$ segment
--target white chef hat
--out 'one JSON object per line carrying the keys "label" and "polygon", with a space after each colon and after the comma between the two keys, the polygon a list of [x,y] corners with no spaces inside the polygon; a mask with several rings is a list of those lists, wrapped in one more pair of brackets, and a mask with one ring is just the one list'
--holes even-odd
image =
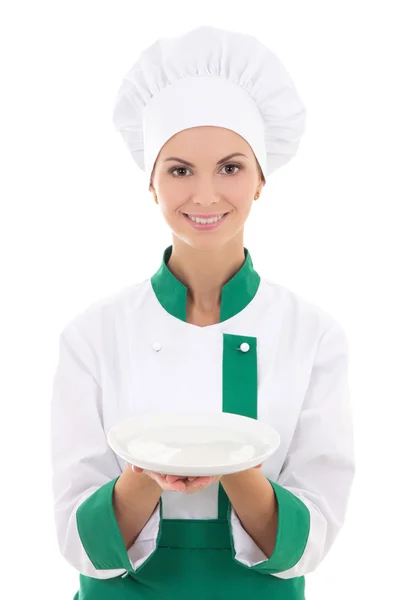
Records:
{"label": "white chef hat", "polygon": [[182,130],[198,126],[220,126],[234,131],[243,137],[252,148],[265,177],[294,157],[305,129],[306,111],[290,77],[280,60],[255,37],[209,26],[201,26],[179,37],[161,38],[144,50],[124,77],[117,94],[113,112],[113,124],[121,135],[137,165],[144,171],[149,181],[155,162],[162,147],[172,136]]}

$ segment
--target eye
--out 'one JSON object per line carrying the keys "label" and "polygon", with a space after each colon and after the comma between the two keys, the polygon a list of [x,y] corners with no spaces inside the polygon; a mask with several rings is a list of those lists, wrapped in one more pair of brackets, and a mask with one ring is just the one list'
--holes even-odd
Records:
{"label": "eye", "polygon": [[[176,171],[187,171],[189,170],[185,167],[174,167],[168,171],[170,172],[168,173],[172,173],[171,174],[175,172]],[[179,177],[178,175],[177,177]]]}
{"label": "eye", "polygon": [[[241,168],[241,166],[240,165],[232,164],[226,164],[228,165],[224,165],[223,169],[226,168],[230,167],[237,168],[239,171]],[[232,174],[234,175],[237,171],[233,173],[229,173],[227,174]]]}
{"label": "eye", "polygon": [[[180,166],[176,166],[171,168],[168,172],[172,174],[173,174],[177,171],[185,171],[189,172],[189,169],[185,167]],[[233,167],[234,169],[241,170],[242,166],[237,164],[227,164],[223,166],[221,170],[227,168],[231,168]],[[238,171],[236,171],[232,173],[225,173],[229,175],[234,175]],[[175,175],[173,176],[182,178],[181,175]]]}

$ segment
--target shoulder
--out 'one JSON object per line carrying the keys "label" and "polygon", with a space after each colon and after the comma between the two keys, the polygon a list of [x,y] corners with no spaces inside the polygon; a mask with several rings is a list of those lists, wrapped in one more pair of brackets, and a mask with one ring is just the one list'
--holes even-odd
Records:
{"label": "shoulder", "polygon": [[262,289],[271,303],[280,307],[283,321],[291,329],[295,329],[303,330],[316,339],[321,339],[327,332],[332,331],[343,337],[347,344],[347,338],[346,333],[339,319],[330,312],[319,305],[310,299],[298,293],[286,286],[270,280],[261,276],[261,281]]}
{"label": "shoulder", "polygon": [[118,324],[122,322],[126,322],[128,316],[132,312],[144,293],[146,293],[149,283],[149,279],[124,287],[95,301],[84,307],[69,320],[67,321],[62,330],[61,335],[70,335],[77,334],[84,340],[95,340],[103,336],[104,331],[110,331],[114,328],[118,328]]}

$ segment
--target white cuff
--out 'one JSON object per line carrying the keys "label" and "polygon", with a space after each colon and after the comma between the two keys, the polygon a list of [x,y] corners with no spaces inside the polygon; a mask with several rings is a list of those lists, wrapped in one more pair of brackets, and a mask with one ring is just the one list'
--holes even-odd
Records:
{"label": "white cuff", "polygon": [[143,528],[132,546],[127,551],[133,569],[136,570],[147,560],[156,549],[156,542],[158,535],[160,523],[160,502],[158,502],[151,517]]}
{"label": "white cuff", "polygon": [[245,565],[249,567],[259,564],[268,560],[267,556],[262,551],[243,527],[239,518],[232,504],[231,509],[231,526],[235,552],[235,559]]}

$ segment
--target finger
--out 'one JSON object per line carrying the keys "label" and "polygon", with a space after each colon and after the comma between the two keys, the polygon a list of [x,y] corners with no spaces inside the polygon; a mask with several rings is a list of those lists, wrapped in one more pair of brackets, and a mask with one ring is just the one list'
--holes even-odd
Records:
{"label": "finger", "polygon": [[203,477],[197,477],[195,483],[195,484],[204,485],[210,484],[213,478],[210,476],[205,476]]}
{"label": "finger", "polygon": [[149,476],[157,482],[162,489],[168,491],[168,490],[173,491],[182,491],[182,483],[183,482],[179,481],[172,483],[167,480],[168,475],[163,474],[154,472],[148,472]]}
{"label": "finger", "polygon": [[166,476],[166,481],[169,483],[175,483],[176,481],[185,479],[187,477],[183,476],[167,475]]}
{"label": "finger", "polygon": [[183,480],[186,477],[166,474],[167,475],[161,474],[155,474],[159,479],[162,487],[167,486],[167,488],[173,491],[182,491],[186,488],[185,483]]}
{"label": "finger", "polygon": [[[202,490],[208,487],[212,480],[212,478],[206,478],[202,477],[202,478],[198,477],[195,481],[189,482],[186,485],[185,493],[189,494],[197,492]],[[210,481],[203,481],[205,480],[203,479],[207,479]]]}
{"label": "finger", "polygon": [[172,490],[177,491],[184,491],[186,488],[186,483],[179,479],[174,483],[169,484]]}
{"label": "finger", "polygon": [[193,488],[200,489],[198,488],[206,487],[212,482],[212,478],[210,477],[197,477],[196,480],[190,483],[190,487]]}
{"label": "finger", "polygon": [[190,494],[195,493],[201,490],[205,486],[197,486],[192,482],[187,484],[185,490],[184,489],[185,494]]}
{"label": "finger", "polygon": [[137,473],[142,473],[143,471],[143,469],[134,465],[131,465],[132,470]]}

